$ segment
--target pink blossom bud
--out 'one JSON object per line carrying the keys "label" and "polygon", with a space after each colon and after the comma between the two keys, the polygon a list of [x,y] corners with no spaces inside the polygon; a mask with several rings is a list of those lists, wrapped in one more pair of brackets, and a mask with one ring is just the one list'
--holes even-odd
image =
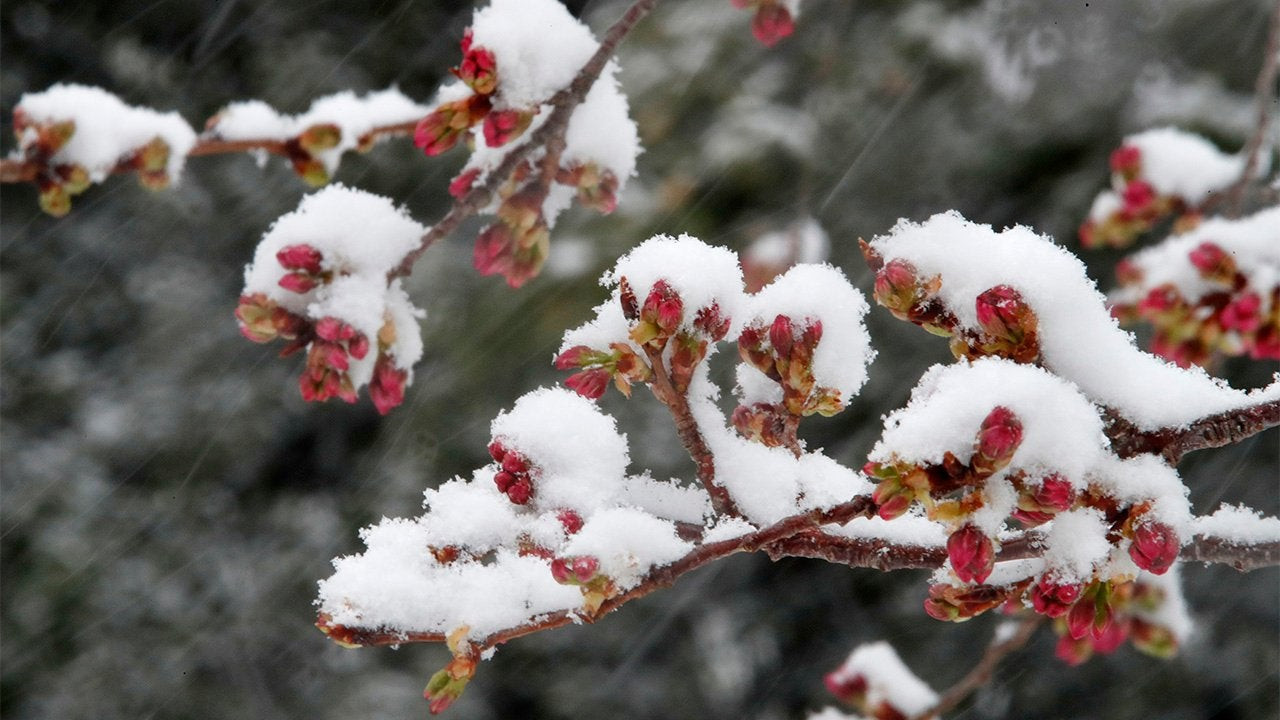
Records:
{"label": "pink blossom bud", "polygon": [[963,583],[982,583],[990,574],[994,566],[995,549],[991,540],[976,525],[968,524],[951,534],[947,543],[948,556],[951,562],[953,571]]}
{"label": "pink blossom bud", "polygon": [[580,531],[584,523],[582,517],[575,511],[571,509],[565,509],[558,512],[556,516],[567,534],[574,534]]}
{"label": "pink blossom bud", "polygon": [[560,584],[572,584],[574,580],[573,573],[568,560],[556,557],[552,560],[550,566],[553,578]]}
{"label": "pink blossom bud", "polygon": [[1061,584],[1042,578],[1037,584],[1033,586],[1030,593],[1033,606],[1036,612],[1051,618],[1061,617],[1067,613],[1080,597],[1082,585],[1073,583]]}
{"label": "pink blossom bud", "polygon": [[764,45],[771,48],[784,38],[791,35],[794,31],[794,21],[789,11],[778,0],[762,0],[752,21],[752,31],[755,38]]}
{"label": "pink blossom bud", "polygon": [[1202,276],[1211,277],[1218,275],[1228,263],[1232,263],[1230,256],[1217,244],[1205,241],[1189,252],[1189,260],[1199,271]]}
{"label": "pink blossom bud", "polygon": [[1056,474],[1052,474],[1042,479],[1040,488],[1034,492],[1033,498],[1040,506],[1058,511],[1068,510],[1075,501],[1075,491],[1068,479]]}
{"label": "pink blossom bud", "polygon": [[984,419],[975,444],[975,451],[971,464],[975,472],[984,477],[992,474],[1008,465],[1022,440],[1023,429],[1019,418],[1008,408],[998,405]]}
{"label": "pink blossom bud", "polygon": [[513,258],[515,239],[507,224],[499,222],[487,226],[477,236],[473,254],[473,265],[483,275],[504,274],[510,271],[514,264]]}
{"label": "pink blossom bud", "polygon": [[1249,292],[1237,297],[1223,309],[1220,321],[1224,329],[1247,333],[1255,332],[1261,325],[1262,321],[1261,308],[1261,297],[1256,293]]}
{"label": "pink blossom bud", "polygon": [[340,340],[343,324],[341,320],[332,316],[327,316],[316,322],[315,332],[318,337],[329,342],[335,342]]}
{"label": "pink blossom bud", "polygon": [[370,346],[369,342],[366,336],[361,333],[352,338],[348,343],[348,351],[350,355],[358,360],[363,359],[368,353]]}
{"label": "pink blossom bud", "polygon": [[1110,167],[1113,172],[1128,176],[1132,176],[1140,170],[1141,160],[1141,151],[1136,146],[1122,145],[1110,154]]}
{"label": "pink blossom bud", "polygon": [[975,304],[978,322],[985,332],[999,338],[1021,339],[1026,321],[1026,315],[1031,312],[1019,292],[1008,285],[998,285],[987,290],[976,297]]}
{"label": "pink blossom bud", "polygon": [[507,472],[516,475],[524,474],[529,472],[529,465],[519,454],[509,451],[502,461],[502,469]]}
{"label": "pink blossom bud", "polygon": [[1129,635],[1129,623],[1112,617],[1112,621],[1099,630],[1095,629],[1095,633],[1092,637],[1093,650],[1102,654],[1111,654],[1121,646]]}
{"label": "pink blossom bud", "polygon": [[533,490],[532,484],[524,477],[516,477],[515,481],[507,488],[506,493],[511,502],[518,505],[524,505],[530,500]]}
{"label": "pink blossom bud", "polygon": [[1091,657],[1093,650],[1091,642],[1087,639],[1073,638],[1070,633],[1062,635],[1059,639],[1055,649],[1055,655],[1061,660],[1072,666],[1077,666],[1085,662]]}
{"label": "pink blossom bud", "polygon": [[318,285],[317,279],[312,275],[297,273],[289,273],[282,276],[278,282],[279,286],[289,291],[301,294],[309,292]]}
{"label": "pink blossom bud", "polygon": [[296,244],[284,248],[277,252],[277,259],[281,266],[288,270],[301,272],[314,275],[321,273],[323,256],[318,250],[308,244]]}
{"label": "pink blossom bud", "polygon": [[778,314],[769,328],[769,340],[778,356],[784,358],[789,358],[794,341],[794,330],[790,318],[784,315]]}
{"label": "pink blossom bud", "polygon": [[421,120],[415,128],[414,144],[430,156],[438,155],[452,148],[462,137],[467,130],[480,121],[490,112],[491,106],[489,96],[477,94],[465,99],[443,104]]}
{"label": "pink blossom bud", "polygon": [[1067,614],[1067,625],[1069,636],[1076,640],[1080,640],[1088,636],[1094,624],[1096,609],[1096,605],[1092,593],[1073,605]]}
{"label": "pink blossom bud", "polygon": [[449,194],[454,198],[459,199],[466,195],[471,189],[480,172],[480,168],[472,168],[461,173],[452,180],[448,187]]}
{"label": "pink blossom bud", "polygon": [[512,473],[503,470],[496,473],[494,477],[494,482],[497,488],[501,493],[506,494],[509,488],[515,483],[516,479]]}
{"label": "pink blossom bud", "polygon": [[529,126],[535,113],[511,109],[489,112],[484,120],[483,133],[487,147],[501,147],[522,134]]}
{"label": "pink blossom bud", "polygon": [[464,50],[464,59],[457,68],[452,69],[453,74],[479,94],[486,95],[493,93],[497,85],[496,62],[492,52],[482,47],[471,47],[468,43],[468,49]]}
{"label": "pink blossom bud", "polygon": [[838,669],[824,675],[824,684],[829,693],[842,702],[851,705],[860,705],[864,700],[868,689],[868,685],[864,675],[851,673]]}
{"label": "pink blossom bud", "polygon": [[580,395],[589,399],[597,399],[603,396],[610,380],[610,373],[601,367],[576,373],[565,380],[565,384]]}
{"label": "pink blossom bud", "polygon": [[695,316],[694,327],[713,341],[717,342],[723,339],[727,333],[730,326],[730,318],[723,316],[718,304],[714,302],[709,306],[699,309]]}
{"label": "pink blossom bud", "polygon": [[574,559],[572,563],[572,569],[575,579],[580,583],[586,583],[595,577],[599,569],[599,562],[595,557],[589,556],[581,556]]}
{"label": "pink blossom bud", "polygon": [[1123,210],[1132,215],[1140,215],[1149,211],[1156,198],[1156,193],[1150,184],[1141,180],[1134,180],[1127,184],[1122,193]]}
{"label": "pink blossom bud", "polygon": [[398,369],[387,355],[382,355],[378,359],[374,369],[374,373],[369,385],[370,396],[376,408],[380,414],[385,415],[393,408],[403,403],[406,386],[408,382],[408,371]]}
{"label": "pink blossom bud", "polygon": [[555,367],[560,370],[565,370],[582,367],[590,363],[591,356],[598,354],[591,348],[584,345],[579,345],[566,350],[555,358]]}
{"label": "pink blossom bud", "polygon": [[667,333],[673,333],[680,325],[683,315],[683,303],[679,296],[673,293],[662,299],[658,306],[657,325]]}
{"label": "pink blossom bud", "polygon": [[1166,573],[1177,557],[1181,546],[1180,540],[1172,528],[1160,522],[1140,522],[1134,527],[1132,541],[1129,547],[1130,556],[1138,567],[1157,575]]}
{"label": "pink blossom bud", "polygon": [[502,462],[505,456],[508,452],[503,444],[499,440],[494,440],[488,445],[487,450],[494,461]]}

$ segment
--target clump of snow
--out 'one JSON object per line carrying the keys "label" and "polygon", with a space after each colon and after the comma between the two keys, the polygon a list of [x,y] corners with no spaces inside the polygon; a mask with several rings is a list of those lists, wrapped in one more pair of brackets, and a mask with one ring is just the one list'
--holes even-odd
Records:
{"label": "clump of snow", "polygon": [[[789,316],[797,329],[815,320],[822,324],[822,335],[813,356],[812,369],[817,387],[838,390],[841,402],[846,403],[858,392],[867,379],[867,367],[875,356],[863,320],[869,305],[840,270],[825,264],[801,264],[793,267],[749,299],[742,320],[742,326],[770,326],[778,315]],[[744,363],[738,374],[744,402],[765,402],[748,394],[759,391],[760,379],[749,379],[743,384],[743,375],[764,374]]]}
{"label": "clump of snow", "polygon": [[[82,166],[94,182],[99,182],[112,172],[116,165],[156,138],[163,140],[170,149],[166,171],[169,179],[176,182],[181,175],[187,154],[196,142],[196,133],[177,112],[162,113],[148,108],[129,106],[115,95],[100,88],[74,84],[57,84],[42,92],[23,94],[15,109],[20,110],[36,125],[70,121],[75,123],[74,135],[50,158],[50,165],[71,164]],[[35,141],[35,128],[29,128],[19,139],[19,150]]]}
{"label": "clump of snow", "polygon": [[826,525],[821,528],[825,534],[861,540],[880,540],[892,545],[915,547],[945,547],[949,534],[948,528],[941,523],[933,521],[913,510],[892,520],[886,520],[878,516],[854,518],[844,525]]}
{"label": "clump of snow", "polygon": [[233,103],[217,113],[207,131],[211,135],[226,140],[289,140],[318,125],[334,125],[340,133],[336,146],[314,153],[331,175],[336,171],[343,153],[360,147],[360,140],[376,128],[411,123],[430,113],[431,108],[414,102],[395,87],[359,96],[351,91],[344,91],[315,99],[307,111],[294,116],[282,115],[265,103],[255,100]]}
{"label": "clump of snow", "polygon": [[1112,296],[1113,301],[1137,303],[1153,288],[1168,284],[1175,286],[1186,300],[1194,303],[1210,292],[1222,292],[1222,285],[1205,280],[1190,259],[1190,253],[1204,243],[1214,243],[1232,257],[1239,271],[1244,274],[1250,286],[1258,291],[1261,299],[1259,314],[1266,318],[1271,302],[1269,290],[1280,285],[1280,244],[1276,237],[1276,228],[1280,226],[1280,207],[1272,207],[1243,218],[1235,219],[1216,217],[1206,220],[1188,232],[1172,236],[1157,245],[1143,249],[1130,257],[1129,262],[1141,273],[1142,279],[1139,284],[1123,288]]}
{"label": "clump of snow", "polygon": [[[388,348],[398,368],[409,371],[421,356],[423,348],[417,320],[425,313],[413,306],[399,280],[388,283],[388,274],[417,246],[426,229],[383,197],[333,184],[305,197],[296,210],[277,219],[258,243],[253,262],[246,267],[244,295],[261,294],[293,314],[317,321],[328,316],[344,321],[372,342],[389,321],[395,329],[395,342]],[[294,245],[308,245],[321,253],[322,270],[332,276],[330,282],[318,282],[312,290],[300,293],[280,287],[280,281],[288,272],[277,259],[277,252]],[[372,375],[377,353],[369,353],[362,359],[351,358],[350,378],[357,389],[366,383]]]}
{"label": "clump of snow", "polygon": [[1109,454],[1101,459],[1091,474],[1090,481],[1123,505],[1132,505],[1149,502],[1150,506],[1146,514],[1151,520],[1168,525],[1185,541],[1189,538],[1191,515],[1188,496],[1189,490],[1179,476],[1176,470],[1154,455],[1144,454],[1123,460]]}
{"label": "clump of snow", "polygon": [[998,405],[1011,409],[1023,425],[1022,440],[1012,459],[1011,466],[1037,474],[1059,473],[1078,487],[1083,487],[1084,473],[1100,459],[1108,445],[1097,410],[1072,384],[1037,367],[996,358],[983,358],[976,361],[933,366],[921,377],[907,405],[886,417],[884,433],[869,455],[871,461],[888,463],[900,460],[915,464],[940,464],[948,450],[964,463],[972,457],[975,440],[985,417]]}
{"label": "clump of snow", "polygon": [[975,300],[981,292],[998,285],[1009,285],[1019,292],[1038,317],[1042,361],[1047,369],[1076,384],[1091,399],[1117,410],[1143,430],[1183,426],[1205,416],[1237,408],[1280,395],[1280,382],[1265,390],[1248,393],[1233,389],[1198,368],[1182,369],[1136,348],[1133,337],[1119,328],[1079,258],[1026,227],[1016,226],[996,233],[990,226],[974,224],[953,211],[933,216],[922,223],[901,220],[887,235],[876,237],[870,245],[887,261],[900,258],[911,262],[923,277],[942,276],[940,299],[964,327],[977,328]]}
{"label": "clump of snow", "polygon": [[907,717],[919,716],[933,707],[938,701],[938,694],[906,667],[894,649],[886,641],[859,645],[838,669],[832,673],[832,681],[839,684],[851,682],[859,676],[866,681],[866,707],[878,708],[882,703],[886,703]]}
{"label": "clump of snow", "polygon": [[611,171],[619,181],[618,192],[622,190],[628,178],[635,174],[636,160],[641,151],[637,127],[631,119],[627,97],[622,92],[614,75],[617,69],[615,63],[609,63],[584,100],[574,111],[566,131],[566,146],[562,156],[562,164],[568,165],[593,163],[603,170]]}
{"label": "clump of snow", "polygon": [[637,476],[630,476],[625,479],[622,495],[622,501],[659,517],[679,522],[699,524],[711,513],[710,498],[702,487],[679,485],[676,481],[659,482],[646,474]]}
{"label": "clump of snow", "polygon": [[626,470],[629,460],[626,438],[618,433],[614,419],[602,413],[593,402],[563,388],[543,388],[522,396],[510,411],[500,414],[491,425],[492,436],[509,450],[514,450],[525,456],[538,472],[534,478],[533,504],[540,509],[569,508],[589,513],[613,503],[624,491]]}
{"label": "clump of snow", "polygon": [[593,309],[593,318],[584,324],[566,331],[557,355],[573,347],[581,345],[601,350],[608,348],[611,343],[625,342],[638,354],[643,356],[643,350],[629,340],[630,323],[625,317],[622,310],[619,291],[615,288],[608,299]]}
{"label": "clump of snow", "polygon": [[1057,514],[1049,527],[1044,543],[1045,551],[1043,556],[1048,572],[1052,574],[1055,581],[1062,584],[1087,582],[1092,576],[1094,569],[1107,559],[1112,549],[1111,543],[1107,541],[1108,526],[1101,512],[1092,508],[1082,508]]}
{"label": "clump of snow", "polygon": [[1229,543],[1243,544],[1280,541],[1280,518],[1263,516],[1260,512],[1244,506],[1223,505],[1212,514],[1196,518],[1191,525],[1192,535],[1220,538]]}
{"label": "clump of snow", "polygon": [[639,583],[651,568],[670,564],[693,550],[692,544],[679,538],[672,523],[635,508],[611,508],[596,513],[587,520],[580,531],[571,537],[562,550],[564,556],[588,555],[597,558],[602,573],[612,579],[620,590],[627,590]]}
{"label": "clump of snow", "polygon": [[438,548],[456,546],[478,555],[516,540],[521,530],[521,519],[506,496],[498,492],[493,480],[494,471],[490,468],[477,470],[470,482],[454,479],[424,493],[424,506],[429,510],[423,517],[426,543]]}
{"label": "clump of snow", "polygon": [[712,246],[688,235],[675,236],[656,235],[638,246],[618,260],[614,269],[605,273],[600,284],[610,287],[618,284],[625,277],[640,303],[660,279],[680,295],[685,309],[682,330],[691,331],[696,311],[714,304],[719,306],[721,315],[734,319],[728,335],[735,336],[745,299],[742,282],[742,274],[736,253],[725,248]]}
{"label": "clump of snow", "polygon": [[1181,197],[1192,205],[1198,205],[1214,192],[1226,188],[1239,178],[1245,165],[1242,157],[1223,153],[1207,140],[1197,135],[1168,127],[1147,130],[1124,138],[1124,145],[1137,148],[1141,154],[1141,175],[1159,194]]}
{"label": "clump of snow", "polygon": [[495,106],[527,109],[545,101],[568,84],[599,46],[587,27],[572,17],[563,4],[554,0],[493,0],[488,6],[477,11],[472,22],[472,46],[485,48],[493,53],[499,81]]}

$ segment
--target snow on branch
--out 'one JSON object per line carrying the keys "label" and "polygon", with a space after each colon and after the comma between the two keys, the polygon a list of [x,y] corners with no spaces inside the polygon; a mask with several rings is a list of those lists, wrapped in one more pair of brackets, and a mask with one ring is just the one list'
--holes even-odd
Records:
{"label": "snow on branch", "polygon": [[1280,400],[1280,381],[1253,393],[1233,389],[1198,368],[1180,369],[1136,348],[1132,336],[1120,329],[1078,258],[1026,227],[1018,226],[997,232],[952,212],[936,215],[922,223],[900,221],[887,235],[876,237],[867,247],[869,261],[877,271],[876,300],[899,316],[952,339],[952,350],[959,356],[997,355],[1023,362],[1035,362],[1079,387],[1088,398],[1109,408],[1142,431],[1184,426],[1211,415],[1235,411]]}

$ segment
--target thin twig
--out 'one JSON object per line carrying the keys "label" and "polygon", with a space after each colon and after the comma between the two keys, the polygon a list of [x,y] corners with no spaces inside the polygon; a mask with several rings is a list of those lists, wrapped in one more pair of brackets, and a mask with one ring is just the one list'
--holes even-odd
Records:
{"label": "thin twig", "polygon": [[943,693],[933,708],[918,716],[918,720],[927,720],[940,717],[955,708],[977,690],[989,682],[997,666],[1010,654],[1022,648],[1029,640],[1044,620],[1044,616],[1032,615],[1022,621],[1013,635],[1004,639],[999,639],[999,634],[994,638],[975,667],[959,681]]}
{"label": "thin twig", "polygon": [[1245,164],[1240,177],[1224,194],[1230,198],[1231,216],[1239,216],[1243,209],[1245,192],[1260,168],[1260,155],[1266,144],[1266,138],[1271,122],[1273,107],[1276,100],[1277,72],[1280,65],[1280,0],[1277,1],[1271,15],[1263,63],[1255,84],[1256,118],[1254,132],[1242,152],[1245,156]]}
{"label": "thin twig", "polygon": [[1161,455],[1170,465],[1176,465],[1185,454],[1196,450],[1220,447],[1238,442],[1267,429],[1280,425],[1280,399],[1207,416],[1180,428],[1162,428],[1150,431],[1141,430],[1114,410],[1108,410],[1106,432],[1111,441],[1113,451],[1123,459],[1149,453]]}

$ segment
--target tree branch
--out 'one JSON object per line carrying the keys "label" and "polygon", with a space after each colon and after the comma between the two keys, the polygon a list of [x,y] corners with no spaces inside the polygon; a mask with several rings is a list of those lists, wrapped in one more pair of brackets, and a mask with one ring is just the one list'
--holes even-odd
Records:
{"label": "tree branch", "polygon": [[1204,417],[1181,428],[1162,428],[1152,431],[1143,431],[1112,409],[1106,409],[1106,433],[1111,440],[1113,451],[1123,459],[1146,453],[1161,455],[1170,465],[1176,465],[1186,453],[1200,449],[1220,447],[1238,442],[1269,428],[1280,425],[1280,399]]}
{"label": "tree branch", "polygon": [[564,148],[564,136],[574,109],[583,101],[618,46],[640,20],[652,10],[659,0],[638,0],[609,28],[595,53],[584,65],[568,86],[554,95],[545,103],[553,108],[546,121],[530,134],[526,142],[512,149],[482,183],[476,186],[455,202],[448,212],[423,235],[417,248],[406,256],[399,266],[390,273],[391,278],[406,276],[412,272],[412,267],[428,247],[457,229],[464,220],[487,207],[496,191],[519,165],[537,148],[544,147],[558,155]]}
{"label": "tree branch", "polygon": [[918,717],[918,720],[928,720],[932,718],[938,718],[954,709],[974,692],[989,682],[997,666],[1010,654],[1022,648],[1029,640],[1045,618],[1040,615],[1033,615],[1022,620],[1014,634],[1008,638],[1000,639],[998,635],[994,638],[979,661],[969,673],[942,694],[935,706]]}
{"label": "tree branch", "polygon": [[1226,195],[1230,200],[1232,215],[1237,216],[1242,212],[1245,191],[1256,175],[1260,164],[1260,157],[1271,121],[1272,109],[1276,99],[1277,71],[1280,64],[1280,0],[1277,1],[1271,15],[1263,63],[1255,84],[1256,117],[1255,130],[1242,152],[1245,156],[1245,164],[1240,177],[1227,191]]}

